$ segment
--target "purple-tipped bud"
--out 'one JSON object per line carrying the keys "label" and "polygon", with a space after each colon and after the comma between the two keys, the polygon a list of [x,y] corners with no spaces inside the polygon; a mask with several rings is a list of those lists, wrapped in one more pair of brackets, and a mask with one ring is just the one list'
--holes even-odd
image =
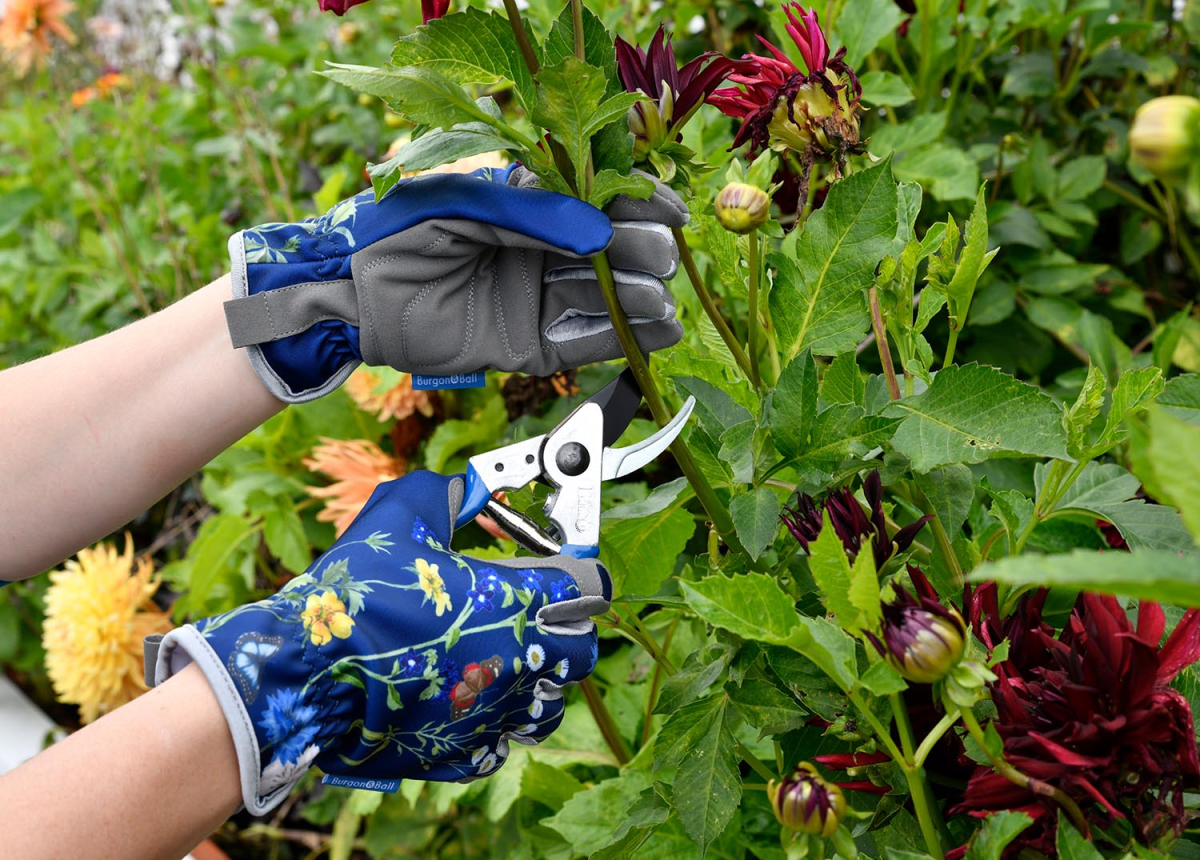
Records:
{"label": "purple-tipped bud", "polygon": [[761,227],[769,219],[770,198],[766,192],[756,186],[739,182],[730,182],[717,195],[714,206],[718,220],[725,229],[738,234],[747,234]]}
{"label": "purple-tipped bud", "polygon": [[774,813],[780,824],[793,830],[824,837],[832,836],[846,812],[846,802],[840,787],[822,779],[814,766],[807,762],[797,765],[791,776],[778,783],[771,779],[767,789]]}
{"label": "purple-tipped bud", "polygon": [[1191,164],[1200,158],[1200,100],[1186,95],[1172,95],[1151,99],[1138,109],[1129,133],[1131,159],[1158,178],[1168,182],[1177,181],[1185,177]]}
{"label": "purple-tipped bud", "polygon": [[868,637],[882,656],[906,679],[915,683],[931,684],[944,678],[958,665],[964,653],[966,641],[966,624],[956,608],[943,606],[936,598],[936,593],[920,570],[910,565],[908,571],[920,594],[915,598],[903,588],[896,588],[897,598],[882,607],[881,638],[869,633]]}

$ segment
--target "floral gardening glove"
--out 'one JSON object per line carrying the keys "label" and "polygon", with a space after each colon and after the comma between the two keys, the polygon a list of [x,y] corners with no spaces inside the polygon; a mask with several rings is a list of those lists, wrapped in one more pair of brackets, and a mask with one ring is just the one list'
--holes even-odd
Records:
{"label": "floral gardening glove", "polygon": [[676,344],[682,333],[671,297],[662,283],[677,271],[678,252],[669,228],[687,223],[687,206],[661,183],[646,202],[617,197],[604,213],[581,200],[536,188],[536,176],[521,166],[500,170],[484,169],[469,175],[431,175],[400,182],[377,204],[370,190],[341,202],[323,216],[294,224],[269,224],[235,234],[230,240],[234,299],[225,305],[233,346],[246,349],[257,373],[274,396],[291,403],[315,399],[341,384],[359,362],[428,375],[468,374],[490,368],[546,376],[564,368],[620,357],[621,351],[587,257],[607,248],[621,299],[642,349],[649,351]]}
{"label": "floral gardening glove", "polygon": [[480,561],[464,557],[447,548],[464,491],[462,478],[417,472],[378,487],[350,528],[320,559],[273,597],[169,632],[158,646],[154,677],[158,684],[193,661],[200,666],[221,703],[237,748],[245,807],[258,816],[275,807],[314,762],[336,784],[394,790],[401,778],[463,782],[494,772],[506,759],[510,742],[535,745],[556,729],[563,716],[562,686],[585,679],[597,660],[597,636],[589,616],[606,610],[612,594],[608,574],[597,561],[560,557]]}

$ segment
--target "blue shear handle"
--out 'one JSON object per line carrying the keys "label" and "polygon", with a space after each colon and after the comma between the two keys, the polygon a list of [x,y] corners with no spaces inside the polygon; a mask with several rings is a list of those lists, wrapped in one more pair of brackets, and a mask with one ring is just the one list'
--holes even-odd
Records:
{"label": "blue shear handle", "polygon": [[599,555],[599,546],[591,546],[566,544],[561,547],[560,553],[565,556],[569,556],[577,558],[597,558]]}
{"label": "blue shear handle", "polygon": [[492,494],[472,464],[468,463],[467,469],[464,476],[465,486],[464,498],[455,523],[456,529],[465,525],[475,518],[484,508],[488,501],[492,498]]}

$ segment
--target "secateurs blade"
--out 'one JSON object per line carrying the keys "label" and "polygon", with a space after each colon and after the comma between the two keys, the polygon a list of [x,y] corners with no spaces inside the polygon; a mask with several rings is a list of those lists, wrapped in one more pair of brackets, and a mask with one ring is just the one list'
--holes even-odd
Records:
{"label": "secateurs blade", "polygon": [[[623,448],[609,448],[630,424],[642,398],[632,371],[628,369],[583,403],[550,432],[470,458],[466,472],[466,492],[455,527],[463,525],[485,510],[517,541],[531,550],[545,555],[558,553],[584,558],[598,556],[602,482],[622,477],[648,464],[675,440],[692,412],[695,402],[691,396],[668,424],[646,440]],[[556,532],[553,537],[534,522],[492,498],[495,491],[517,489],[539,479],[554,488],[543,511]]]}

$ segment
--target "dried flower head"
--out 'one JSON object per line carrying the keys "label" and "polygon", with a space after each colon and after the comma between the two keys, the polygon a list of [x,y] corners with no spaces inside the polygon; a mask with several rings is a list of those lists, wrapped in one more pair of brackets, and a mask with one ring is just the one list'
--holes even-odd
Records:
{"label": "dried flower head", "polygon": [[323,438],[303,463],[309,470],[321,472],[336,481],[327,487],[307,487],[309,495],[326,500],[325,507],[317,516],[318,520],[333,523],[339,536],[348,528],[372,494],[378,484],[398,478],[402,473],[404,467],[373,442],[365,440],[338,440]]}
{"label": "dried flower head", "polygon": [[428,392],[414,390],[411,375],[402,373],[397,381],[388,388],[384,378],[378,373],[360,368],[345,382],[345,389],[358,407],[373,414],[381,421],[405,419],[416,413],[429,417],[433,416],[433,405]]}
{"label": "dried flower head", "polygon": [[840,787],[824,780],[813,765],[807,762],[801,762],[791,775],[780,782],[770,780],[767,790],[776,817],[780,824],[793,830],[825,837],[833,835],[846,812],[846,802]]}
{"label": "dried flower head", "polygon": [[836,173],[850,154],[864,151],[859,138],[859,103],[863,91],[856,75],[844,60],[846,50],[843,46],[832,58],[815,10],[804,11],[798,2],[782,6],[788,21],[786,28],[801,54],[807,70],[798,69],[786,54],[762,37],[758,37],[771,56],[745,55],[756,64],[751,72],[730,75],[730,81],[741,86],[717,90],[708,101],[729,116],[743,119],[734,141],[734,148],[750,141],[752,149],[793,150],[800,154],[801,162],[810,167],[815,160],[832,160]]}
{"label": "dried flower head", "polygon": [[51,584],[46,593],[46,614],[43,632],[47,671],[59,700],[79,706],[82,723],[87,723],[146,692],[143,668],[143,638],[148,635],[167,632],[172,626],[167,614],[157,608],[151,600],[159,585],[149,559],[134,560],[132,539],[127,535],[125,551],[119,554],[115,546],[103,544],[79,552],[76,559],[66,562],[63,569],[50,574]]}
{"label": "dried flower head", "polygon": [[863,482],[863,491],[871,510],[869,519],[849,486],[834,491],[819,505],[809,494],[801,494],[797,499],[796,508],[786,507],[780,518],[807,553],[810,542],[816,540],[823,526],[823,512],[828,512],[831,522],[852,562],[862,547],[864,538],[869,538],[877,571],[896,554],[906,551],[911,545],[917,534],[930,517],[924,516],[889,536],[882,504],[882,484],[878,470],[873,470]]}
{"label": "dried flower head", "polygon": [[46,59],[52,53],[51,34],[70,45],[76,44],[76,37],[62,19],[75,7],[69,0],[8,0],[0,17],[0,51],[9,56],[18,76],[24,76],[35,65],[39,68],[44,67]]}

